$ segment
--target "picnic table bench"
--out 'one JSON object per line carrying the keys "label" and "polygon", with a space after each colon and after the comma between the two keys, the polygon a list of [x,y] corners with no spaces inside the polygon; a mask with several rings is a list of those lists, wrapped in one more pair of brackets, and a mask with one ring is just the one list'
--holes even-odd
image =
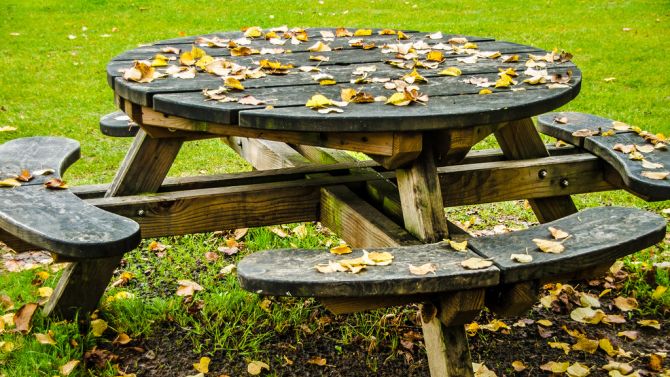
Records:
{"label": "picnic table bench", "polygon": [[[660,216],[632,208],[602,207],[578,212],[569,195],[624,188],[651,200],[668,196],[652,186],[667,186],[666,181],[637,180],[629,162],[587,146],[595,135],[573,141],[574,147],[546,148],[530,117],[550,111],[570,101],[579,91],[582,75],[574,64],[562,58],[547,64],[550,73],[563,77],[561,85],[553,87],[522,83],[515,89],[490,87],[491,94],[484,94],[476,83],[497,79],[500,67],[522,69],[532,55],[549,54],[537,48],[485,38],[430,34],[440,41],[453,38],[473,44],[470,49],[452,46],[438,66],[458,66],[463,76],[443,76],[424,66],[420,72],[428,82],[418,86],[429,95],[428,103],[400,107],[375,103],[351,103],[340,113],[322,114],[303,106],[310,95],[317,92],[332,97],[351,86],[376,96],[390,94],[371,82],[352,83],[352,71],[364,67],[373,78],[396,77],[408,73],[385,63],[389,56],[380,49],[360,50],[344,37],[327,40],[321,32],[333,29],[309,29],[304,33],[311,42],[331,43],[332,51],[319,51],[325,56],[318,68],[333,78],[334,85],[323,86],[309,74],[268,75],[244,81],[244,92],[273,104],[242,104],[239,97],[221,102],[207,99],[201,91],[221,86],[222,78],[197,70],[191,80],[172,77],[145,82],[128,81],[118,69],[129,69],[137,59],[150,59],[167,48],[190,49],[197,37],[177,38],[128,51],[113,59],[107,67],[108,81],[116,93],[116,105],[140,128],[112,184],[72,188],[79,201],[137,221],[144,237],[193,233],[213,230],[304,221],[321,221],[355,248],[351,255],[387,251],[394,257],[391,265],[370,267],[358,274],[316,272],[315,265],[344,259],[324,251],[284,250],[261,252],[247,257],[237,266],[242,287],[262,294],[314,296],[335,312],[344,313],[421,301],[424,332],[431,372],[435,376],[472,376],[464,324],[486,305],[502,315],[518,314],[535,302],[537,285],[544,280],[594,276],[616,258],[655,244],[664,237],[665,221]],[[523,231],[492,237],[472,238],[444,218],[443,207],[527,198],[541,225]],[[185,142],[218,136],[260,171],[200,177],[164,178]],[[253,66],[260,64],[254,57],[233,55],[230,48],[218,46],[221,40],[236,41],[242,33],[219,33],[205,36],[209,41],[200,46],[211,59]],[[541,131],[563,139],[570,139],[560,126],[577,127],[589,116],[540,116]],[[571,235],[560,254],[540,253],[531,239],[549,239],[548,226],[564,229]],[[314,52],[302,43],[292,46],[292,54],[271,53],[279,65],[309,65]],[[118,125],[119,113],[103,117],[100,128],[108,135],[129,136],[128,123]],[[471,151],[472,146],[493,133],[501,150]],[[365,39],[378,45],[404,43],[373,29]],[[447,236],[453,240],[469,240],[466,252],[450,251],[441,240]],[[470,270],[460,264],[471,257],[491,261],[491,266]],[[410,273],[409,265],[434,264],[435,272],[420,276]],[[373,159],[359,162],[341,150],[364,152]],[[519,263],[509,260],[511,254],[533,255],[531,263]],[[260,49],[269,45],[265,40],[251,38],[249,48]],[[495,53],[518,56],[503,65]],[[425,33],[406,32],[415,41],[427,38]],[[460,61],[482,52],[476,63]],[[114,260],[104,263],[107,272],[113,270]],[[435,48],[439,42],[428,37],[428,43]],[[108,274],[97,278],[107,284]]]}

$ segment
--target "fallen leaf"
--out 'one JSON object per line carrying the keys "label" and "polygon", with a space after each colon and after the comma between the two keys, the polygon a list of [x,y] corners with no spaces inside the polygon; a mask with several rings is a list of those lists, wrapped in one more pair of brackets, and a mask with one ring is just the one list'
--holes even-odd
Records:
{"label": "fallen leaf", "polygon": [[47,298],[51,296],[53,292],[53,288],[49,287],[41,287],[39,288],[38,289],[38,296],[43,298]]}
{"label": "fallen leaf", "polygon": [[411,274],[416,275],[425,275],[429,273],[435,273],[437,267],[435,264],[431,263],[427,263],[417,267],[411,264],[409,266],[409,270]]}
{"label": "fallen leaf", "polygon": [[649,364],[648,364],[650,369],[656,372],[660,372],[662,370],[662,366],[664,357],[660,355],[657,353],[653,353],[649,355]]}
{"label": "fallen leaf", "polygon": [[20,187],[21,185],[21,183],[17,180],[13,178],[7,178],[9,179],[0,180],[0,187]]}
{"label": "fallen leaf", "polygon": [[251,95],[247,95],[242,97],[237,101],[239,104],[256,106],[265,104],[265,102],[261,100],[257,99]]}
{"label": "fallen leaf", "polygon": [[343,266],[340,263],[336,262],[330,261],[326,264],[319,264],[315,266],[318,272],[323,273],[343,272],[347,272],[349,270],[348,268]]}
{"label": "fallen leaf", "polygon": [[252,375],[258,375],[263,371],[261,370],[265,369],[269,371],[270,369],[269,365],[261,361],[252,361],[248,363],[247,368],[247,372]]}
{"label": "fallen leaf", "polygon": [[108,327],[108,326],[107,322],[102,319],[94,319],[96,320],[92,320],[90,324],[91,328],[91,333],[94,337],[98,337],[102,336],[102,335]]}
{"label": "fallen leaf", "polygon": [[570,314],[570,317],[577,322],[593,324],[599,324],[606,315],[603,311],[599,309],[596,310],[586,307],[575,308]]}
{"label": "fallen leaf", "polygon": [[572,136],[579,137],[588,137],[597,135],[601,132],[599,130],[585,129],[581,129],[576,131],[572,132]]}
{"label": "fallen leaf", "polygon": [[585,365],[578,363],[580,362],[575,362],[575,363],[571,365],[567,368],[566,373],[569,377],[585,377],[589,375],[590,373],[590,368]]}
{"label": "fallen leaf", "polygon": [[632,297],[626,297],[618,296],[620,297],[616,297],[613,301],[614,305],[622,311],[627,312],[625,311],[630,311],[634,309],[637,309],[639,305],[636,299]]}
{"label": "fallen leaf", "polygon": [[536,323],[543,326],[548,327],[552,326],[554,324],[550,321],[545,319],[541,319],[541,320],[536,321]]}
{"label": "fallen leaf", "polygon": [[236,270],[236,265],[234,264],[229,264],[221,269],[219,272],[219,276],[224,276],[228,275],[232,273]]}
{"label": "fallen leaf", "polygon": [[489,89],[485,88],[483,89],[482,89],[477,93],[481,95],[486,95],[494,93]]}
{"label": "fallen leaf", "polygon": [[634,150],[628,155],[629,159],[636,161],[640,161],[644,159],[644,155],[635,150]]}
{"label": "fallen leaf", "polygon": [[443,71],[438,72],[439,75],[454,76],[459,76],[463,73],[462,72],[459,68],[455,67],[448,67],[442,70]]}
{"label": "fallen leaf", "polygon": [[480,258],[474,257],[465,260],[460,263],[463,268],[476,270],[477,269],[483,269],[489,267],[493,265],[493,261],[487,260]]}
{"label": "fallen leaf", "polygon": [[21,174],[17,176],[16,177],[17,180],[23,182],[28,182],[33,179],[33,175],[28,170],[24,169],[25,170],[22,170]]}
{"label": "fallen leaf", "polygon": [[609,339],[605,338],[601,338],[603,339],[599,339],[599,348],[606,352],[609,356],[614,356],[618,354],[618,352],[611,343]]}
{"label": "fallen leaf", "polygon": [[538,239],[531,240],[535,243],[540,250],[546,253],[552,253],[557,254],[563,252],[565,249],[562,242],[548,240]]}
{"label": "fallen leaf", "polygon": [[640,174],[644,177],[654,180],[665,180],[670,174],[670,172],[665,171],[661,172],[644,171]]}
{"label": "fallen leaf", "polygon": [[327,362],[328,361],[324,358],[318,356],[314,356],[307,360],[308,365],[309,364],[311,364],[321,366],[325,366]]}
{"label": "fallen leaf", "polygon": [[72,372],[77,366],[80,362],[79,360],[71,360],[59,367],[59,371],[62,376],[69,376]]}
{"label": "fallen leaf", "polygon": [[198,363],[194,363],[193,366],[195,370],[201,373],[205,374],[209,372],[209,368],[208,368],[211,361],[212,360],[208,357],[201,357]]}
{"label": "fallen leaf", "polygon": [[599,346],[599,341],[597,340],[589,339],[585,337],[579,337],[574,345],[572,345],[572,349],[576,351],[581,351],[586,352],[592,354],[596,352]]}
{"label": "fallen leaf", "polygon": [[36,339],[40,344],[44,344],[55,345],[56,341],[54,340],[50,334],[46,334],[36,333],[38,334],[34,334]]}
{"label": "fallen leaf", "polygon": [[27,303],[17,310],[17,312],[13,314],[13,322],[15,327],[17,331],[24,333],[30,332],[32,318],[39,304],[33,303]]}
{"label": "fallen leaf", "polygon": [[638,320],[637,323],[642,326],[645,327],[650,327],[659,330],[661,329],[660,324],[657,320]]}
{"label": "fallen leaf", "polygon": [[528,368],[527,367],[521,360],[516,360],[512,362],[512,366],[515,372],[520,372]]}
{"label": "fallen leaf", "polygon": [[569,344],[568,343],[560,342],[548,342],[548,345],[552,348],[560,349],[563,350],[566,355],[568,355],[571,349]]}
{"label": "fallen leaf", "polygon": [[240,90],[240,91],[244,90],[244,87],[239,80],[233,77],[227,77],[224,81],[224,86],[227,88],[231,89]]}
{"label": "fallen leaf", "polygon": [[664,165],[660,163],[656,163],[648,161],[649,160],[644,159],[643,161],[642,159],[642,168],[645,169],[656,169],[663,168],[664,166]]}
{"label": "fallen leaf", "polygon": [[667,291],[668,287],[660,285],[658,286],[657,286],[651,296],[652,298],[657,300],[661,298],[664,294]]}
{"label": "fallen leaf", "polygon": [[55,189],[53,190],[61,189],[65,189],[69,188],[68,184],[64,181],[61,179],[57,178],[53,178],[44,183],[44,186],[48,189]]}
{"label": "fallen leaf", "polygon": [[649,144],[645,144],[643,145],[636,145],[636,150],[642,153],[650,153],[654,151],[655,149],[653,145]]}
{"label": "fallen leaf", "polygon": [[353,36],[371,36],[372,34],[372,30],[370,29],[357,29],[353,34]]}
{"label": "fallen leaf", "polygon": [[546,363],[541,365],[540,364],[540,369],[554,373],[565,373],[570,365],[570,363],[568,362],[558,362],[550,361]]}
{"label": "fallen leaf", "polygon": [[313,45],[308,48],[308,51],[315,52],[323,52],[332,51],[331,47],[328,45],[320,41],[318,41]]}
{"label": "fallen leaf", "polygon": [[466,240],[465,240],[461,242],[457,242],[452,240],[448,240],[449,244],[449,246],[453,249],[457,251],[462,252],[467,250],[468,241]]}
{"label": "fallen leaf", "polygon": [[117,335],[117,336],[113,341],[112,343],[114,344],[118,344],[125,345],[132,341],[132,340],[128,335],[124,333],[121,333]]}
{"label": "fallen leaf", "polygon": [[318,109],[325,108],[334,104],[331,100],[320,94],[317,94],[313,96],[306,102],[306,106],[313,109]]}
{"label": "fallen leaf", "polygon": [[0,126],[0,132],[4,132],[15,131],[16,129],[15,127],[9,126]]}
{"label": "fallen leaf", "polygon": [[338,255],[347,254],[351,253],[353,251],[352,250],[348,245],[344,244],[340,244],[340,245],[334,247],[330,249],[330,253]]}
{"label": "fallen leaf", "polygon": [[204,289],[203,287],[196,283],[192,281],[188,280],[179,280],[178,282],[179,286],[176,292],[176,295],[185,297],[192,296],[196,291],[200,291]]}
{"label": "fallen leaf", "polygon": [[637,331],[629,330],[627,331],[622,331],[617,333],[617,336],[622,337],[624,337],[632,341],[636,340],[639,336],[639,332]]}
{"label": "fallen leaf", "polygon": [[527,254],[511,254],[510,259],[516,262],[521,263],[529,263],[533,261],[533,257],[531,255]]}
{"label": "fallen leaf", "polygon": [[570,234],[560,229],[552,227],[548,227],[548,229],[554,239],[558,239],[556,240],[567,238],[569,235]]}

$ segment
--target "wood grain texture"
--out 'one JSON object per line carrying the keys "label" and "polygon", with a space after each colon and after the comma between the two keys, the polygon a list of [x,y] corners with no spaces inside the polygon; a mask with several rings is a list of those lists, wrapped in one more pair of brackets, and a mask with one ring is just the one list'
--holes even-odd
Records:
{"label": "wood grain texture", "polygon": [[474,375],[471,366],[471,359],[466,335],[464,326],[459,325],[448,327],[444,325],[436,315],[428,316],[424,314],[431,310],[436,312],[437,308],[432,304],[424,304],[421,311],[422,317],[422,327],[431,376],[461,377],[470,377]]}
{"label": "wood grain texture", "polygon": [[281,142],[232,136],[224,139],[227,145],[258,170],[277,169],[286,167],[301,166],[308,164],[310,162],[285,143]]}
{"label": "wood grain texture", "polygon": [[[641,161],[631,160],[628,155],[613,149],[616,144],[645,146],[650,144],[633,131],[618,131],[612,136],[601,136],[577,137],[571,135],[576,129],[588,129],[598,131],[606,131],[611,129],[613,120],[588,114],[568,112],[545,114],[538,119],[542,132],[580,146],[604,160],[618,174],[612,175],[613,185],[622,182],[626,190],[648,201],[654,201],[670,199],[670,185],[666,179],[656,180],[642,176],[642,172],[647,171],[651,172],[666,171],[670,168],[670,152],[667,148],[663,149],[656,149],[652,152],[643,154],[645,159],[649,162],[663,165],[657,169],[644,169]],[[558,124],[552,120],[556,117],[569,119],[567,124]]]}
{"label": "wood grain texture", "polygon": [[[521,120],[510,122],[495,132],[495,136],[505,156],[509,159],[524,159],[542,157],[547,157],[549,154],[532,121],[529,117]],[[529,202],[536,216],[541,223],[552,221],[577,212],[577,209],[569,196],[559,196],[555,197],[540,199],[531,199]]]}
{"label": "wood grain texture", "polygon": [[[245,257],[238,265],[238,277],[244,289],[261,294],[281,296],[338,297],[371,297],[443,292],[473,288],[481,288],[498,284],[497,269],[492,267],[481,270],[466,270],[460,266],[460,262],[475,255],[469,251],[456,253],[444,244],[430,244],[407,247],[387,248],[366,248],[368,252],[379,251],[389,251],[394,257],[393,263],[387,266],[371,266],[358,274],[342,273],[322,274],[314,268],[317,264],[363,256],[362,249],[356,249],[349,255],[334,255],[325,250],[312,250],[286,249],[258,252]],[[409,271],[409,264],[419,266],[427,263],[434,263],[437,267],[436,273],[423,276],[412,275]]]}
{"label": "wood grain texture", "polygon": [[[38,175],[28,182],[23,182],[21,186],[40,185],[51,179],[62,177],[66,169],[80,158],[80,146],[77,141],[61,137],[38,136],[9,140],[0,146],[0,179],[13,178],[19,175],[24,170],[31,172],[44,169],[52,169],[54,173],[47,175]],[[6,191],[9,188],[1,188]]]}
{"label": "wood grain texture", "polygon": [[[521,231],[488,237],[472,238],[468,245],[485,258],[492,258],[494,262],[502,271],[501,283],[510,283],[557,276],[571,272],[595,267],[653,245],[662,240],[665,234],[666,221],[660,216],[650,212],[634,208],[616,207],[590,208],[558,220]],[[554,254],[541,252],[532,240],[537,239],[552,240],[548,226],[564,230],[572,236],[563,242],[565,249],[562,253]],[[531,263],[518,263],[511,260],[510,254],[530,254],[534,258]]]}

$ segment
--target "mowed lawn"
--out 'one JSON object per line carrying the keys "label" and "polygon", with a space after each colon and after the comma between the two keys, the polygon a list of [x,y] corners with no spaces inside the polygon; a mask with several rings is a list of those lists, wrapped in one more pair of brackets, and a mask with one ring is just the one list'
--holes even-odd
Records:
{"label": "mowed lawn", "polygon": [[[3,0],[0,5],[0,143],[15,138],[39,135],[65,136],[81,141],[83,157],[65,175],[70,184],[109,183],[131,140],[106,137],[98,129],[99,117],[114,110],[113,94],[106,81],[105,64],[123,51],[157,40],[218,31],[232,31],[247,26],[273,27],[282,25],[308,27],[333,26],[370,27],[462,33],[571,52],[583,75],[581,94],[563,110],[589,112],[625,122],[656,133],[670,134],[670,61],[670,1],[547,1],[525,2],[493,1],[274,1],[106,1],[102,0],[38,1]],[[168,247],[164,255],[148,250],[152,240],[145,240],[140,249],[127,255],[121,270],[133,277],[126,283],[110,289],[100,314],[111,327],[100,337],[80,333],[73,323],[55,322],[36,316],[31,333],[23,335],[0,329],[0,376],[60,375],[59,367],[71,360],[82,360],[84,353],[96,346],[109,346],[119,333],[135,339],[152,339],[169,323],[185,329],[191,347],[186,357],[196,363],[201,356],[222,356],[245,363],[253,359],[281,365],[283,355],[268,354],[263,342],[307,325],[317,330],[310,321],[318,304],[312,301],[274,300],[269,304],[257,296],[240,290],[233,275],[221,276],[220,270],[248,252],[277,247],[324,247],[339,240],[314,224],[285,226],[286,238],[268,229],[251,229],[244,239],[240,254],[203,263],[204,255],[224,244],[227,233],[186,236],[157,240]],[[217,139],[187,143],[169,174],[176,176],[242,171],[251,168]],[[386,315],[411,316],[412,311],[398,308],[347,317],[335,339],[343,345],[363,336],[394,350],[400,336],[379,323]],[[53,287],[59,274],[45,266],[32,271],[0,272],[0,294],[9,298],[12,305],[0,305],[0,315],[7,316],[25,303],[39,301],[37,286],[32,284],[38,271],[49,272],[44,284]],[[670,293],[651,300],[652,283],[668,286],[668,272],[660,271],[649,280],[633,281],[628,292],[635,292],[645,314],[663,315],[661,308],[670,305]],[[669,203],[646,203],[623,192],[577,196],[578,207],[612,204],[638,206],[661,212]],[[528,211],[514,203],[480,207],[481,228],[497,225],[501,212],[508,218],[532,221]],[[638,266],[670,260],[669,249],[662,245],[625,260],[634,278],[648,275]],[[195,296],[204,305],[197,314],[175,294],[178,279],[195,280],[206,289]],[[120,375],[111,363],[87,370],[80,365],[70,375]],[[32,334],[52,332],[56,345],[40,344]],[[470,216],[458,208],[447,212],[452,219],[466,221]]]}

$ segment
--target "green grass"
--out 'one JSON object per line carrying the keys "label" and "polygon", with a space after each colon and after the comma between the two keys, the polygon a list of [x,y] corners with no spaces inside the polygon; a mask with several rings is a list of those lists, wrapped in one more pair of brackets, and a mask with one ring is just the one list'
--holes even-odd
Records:
{"label": "green grass", "polygon": [[[670,133],[670,109],[668,43],[670,1],[539,1],[531,3],[513,3],[497,0],[473,2],[443,1],[315,1],[212,2],[163,0],[159,1],[5,1],[0,4],[0,125],[17,127],[15,132],[0,132],[0,142],[19,137],[38,135],[62,135],[81,141],[83,158],[69,170],[66,178],[75,184],[110,182],[131,140],[105,137],[97,130],[98,117],[114,110],[113,95],[105,81],[105,66],[110,58],[141,43],[214,31],[236,30],[244,26],[363,26],[442,31],[492,37],[549,49],[554,47],[572,52],[583,74],[582,92],[564,109],[593,113],[625,121],[654,132]],[[135,275],[126,285],[110,289],[106,298],[126,290],[136,297],[105,302],[100,314],[112,327],[101,339],[79,333],[75,324],[49,321],[37,315],[32,333],[54,331],[56,346],[41,345],[30,335],[0,332],[0,342],[14,344],[12,352],[0,351],[0,376],[57,375],[59,366],[71,359],[81,359],[84,351],[110,342],[121,331],[135,338],[150,337],[167,325],[185,329],[188,335],[183,339],[193,345],[193,362],[200,356],[235,349],[240,356],[281,363],[281,355],[269,355],[262,345],[270,332],[298,340],[308,336],[302,325],[317,333],[324,329],[312,319],[327,316],[322,308],[311,300],[288,298],[271,299],[269,307],[258,296],[241,291],[234,276],[219,276],[219,270],[249,252],[278,247],[321,247],[338,239],[322,235],[309,226],[308,236],[280,238],[266,229],[252,229],[245,239],[246,247],[240,254],[208,263],[203,254],[216,249],[223,240],[215,235],[195,235],[160,240],[171,247],[162,258],[147,250],[146,245],[127,255],[122,269]],[[659,315],[670,303],[670,292],[656,300],[650,297],[655,284],[670,285],[668,274],[650,266],[670,258],[665,242],[625,260],[632,277],[623,291],[637,296],[643,306],[641,313]],[[169,174],[173,176],[248,170],[249,166],[217,140],[190,142],[181,153]],[[360,338],[384,343],[391,351],[398,347],[399,324],[381,326],[384,317],[412,318],[413,308],[397,308],[348,316],[337,331],[337,341],[342,347]],[[449,217],[464,222],[475,212],[483,221],[479,228],[496,226],[502,219],[508,226],[535,221],[530,211],[519,202],[448,210]],[[16,307],[0,311],[9,314],[24,303],[36,301],[37,286],[31,285],[36,271],[0,275],[0,293],[10,297]],[[632,205],[660,212],[668,203],[647,203],[622,192],[576,196],[579,208],[609,204]],[[206,288],[187,303],[174,295],[178,278],[196,281]],[[116,375],[111,367],[85,372],[80,366],[73,375]],[[54,286],[56,275],[52,274],[45,285]],[[374,370],[376,361],[369,359],[369,367]],[[614,76],[613,83],[602,80]],[[193,305],[203,306],[193,312]]]}

